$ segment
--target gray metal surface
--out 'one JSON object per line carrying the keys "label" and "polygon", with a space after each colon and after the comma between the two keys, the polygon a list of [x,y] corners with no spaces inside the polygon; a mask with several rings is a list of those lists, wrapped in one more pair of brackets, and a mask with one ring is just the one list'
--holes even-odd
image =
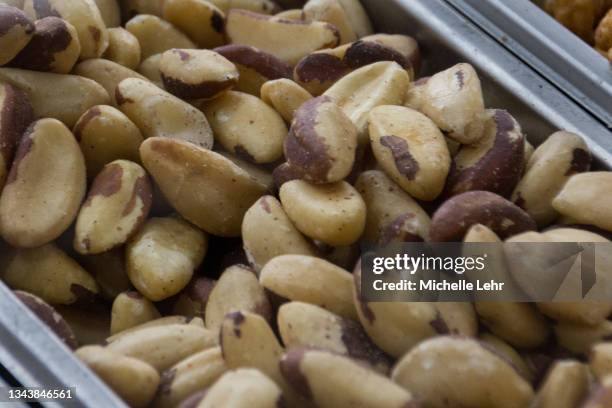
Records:
{"label": "gray metal surface", "polygon": [[612,130],[612,65],[591,47],[560,24],[529,0],[446,0],[457,8],[524,61],[546,77],[604,123],[608,128]]}

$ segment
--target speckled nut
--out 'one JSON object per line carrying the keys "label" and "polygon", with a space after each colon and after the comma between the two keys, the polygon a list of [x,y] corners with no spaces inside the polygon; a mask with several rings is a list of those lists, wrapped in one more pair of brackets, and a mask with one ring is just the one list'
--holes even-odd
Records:
{"label": "speckled nut", "polygon": [[108,35],[106,27],[95,1],[91,0],[72,0],[67,2],[63,0],[26,0],[24,3],[24,12],[31,18],[36,20],[51,16],[60,17],[64,19],[74,26],[77,32],[81,48],[80,59],[96,58],[100,57],[106,49],[108,45]]}
{"label": "speckled nut", "polygon": [[252,368],[243,368],[236,370],[230,371],[225,374],[216,382],[210,388],[198,406],[198,408],[213,408],[217,407],[236,408],[271,408],[282,406],[284,399],[283,393],[277,384],[260,371]]}
{"label": "speckled nut", "polygon": [[140,159],[138,149],[143,140],[140,130],[122,112],[111,106],[105,105],[98,105],[87,110],[79,119],[73,129],[74,136],[78,140],[85,159],[88,177],[93,178],[100,172],[105,165],[115,160],[122,159],[139,163]]}
{"label": "speckled nut", "polygon": [[144,76],[157,86],[163,89],[163,82],[162,84],[161,74],[159,70],[159,63],[161,59],[161,53],[155,54],[142,60],[137,70],[140,74]]}
{"label": "speckled nut", "polygon": [[159,88],[149,81],[135,78],[126,78],[116,86],[115,96],[119,109],[132,120],[141,131],[145,138],[162,137],[187,141],[196,146],[208,149],[212,147],[213,141],[212,131],[203,113],[196,108]]}
{"label": "speckled nut", "polygon": [[110,334],[113,335],[121,332],[125,330],[156,319],[161,317],[160,314],[152,303],[136,291],[128,291],[118,295],[114,300],[112,306],[111,317]]}
{"label": "speckled nut", "polygon": [[267,195],[262,197],[256,202],[251,207],[245,214],[242,224],[242,236],[244,249],[251,265],[258,271],[270,260],[276,256],[288,254],[315,255],[314,247],[305,238],[293,224],[283,209],[280,202],[273,196]]}
{"label": "speckled nut", "polygon": [[114,391],[130,406],[136,408],[144,408],[153,400],[161,378],[155,368],[148,364],[135,358],[127,357],[103,347],[91,345],[80,348],[76,352],[76,356],[88,366]]}
{"label": "speckled nut", "polygon": [[422,342],[405,355],[397,364],[392,373],[392,380],[413,392],[414,396],[427,406],[436,408],[465,406],[476,407],[496,406],[500,408],[527,407],[533,398],[533,388],[505,359],[475,340],[456,337],[442,336]]}
{"label": "speckled nut", "polygon": [[12,66],[32,70],[53,72],[63,74],[69,73],[79,57],[81,48],[75,27],[67,21],[57,17],[46,17],[35,22],[35,31],[30,41],[9,64]]}
{"label": "speckled nut", "polygon": [[[291,65],[295,65],[304,56],[318,49],[334,47],[338,45],[340,36],[336,28],[330,24],[322,22],[307,22],[292,20],[278,20],[273,17],[244,10],[233,9],[227,14],[226,32],[229,42],[233,44],[240,44],[253,46],[271,54]],[[275,39],[270,42],[270,38]]]}
{"label": "speckled nut", "polygon": [[0,199],[0,230],[4,239],[12,245],[19,247],[36,247],[52,241],[63,233],[74,220],[86,190],[86,173],[84,159],[79,147],[71,132],[59,121],[52,119],[41,119],[32,124],[21,139],[13,164]]}
{"label": "speckled nut", "polygon": [[75,75],[64,75],[9,68],[0,68],[0,81],[9,83],[25,92],[32,106],[35,116],[42,118],[48,117],[60,120],[68,127],[72,127],[83,113],[92,106],[103,104],[109,104],[110,100],[109,95],[102,86],[90,79]]}
{"label": "speckled nut", "polygon": [[502,238],[512,236],[525,231],[536,230],[536,225],[529,215],[511,202],[496,194],[485,191],[470,191],[453,197],[445,202],[433,215],[430,233],[430,240],[434,242],[455,241],[460,241],[471,226],[475,224],[481,224],[489,228]]}
{"label": "speckled nut", "polygon": [[349,272],[323,259],[310,256],[298,255],[283,255],[272,259],[264,266],[260,274],[260,281],[263,287],[286,299],[314,304],[324,308],[343,317],[353,319],[357,317],[351,294],[352,288],[352,277]]}
{"label": "speckled nut", "polygon": [[196,48],[196,44],[189,39],[189,38],[170,23],[154,15],[140,14],[131,19],[126,23],[125,28],[137,38],[141,48],[141,56],[143,60],[148,57],[155,54],[161,53],[172,48],[191,49]]}
{"label": "speckled nut", "polygon": [[477,190],[490,191],[504,197],[509,198],[519,181],[524,169],[524,156],[525,142],[520,126],[506,110],[492,109],[486,111],[477,121],[483,123],[483,130],[482,135],[475,144],[461,146],[454,157],[446,188],[447,195],[454,195],[469,191]]}
{"label": "speckled nut", "polygon": [[452,138],[463,144],[469,144],[475,142],[483,135],[479,132],[474,130],[467,132],[468,127],[484,110],[484,105],[480,81],[476,72],[472,66],[465,63],[460,63],[427,79],[424,90],[422,105],[420,110],[434,121],[439,128],[445,132]]}
{"label": "speckled nut", "polygon": [[48,244],[34,249],[24,249],[20,250],[4,248],[0,254],[0,263],[3,267],[0,276],[4,282],[14,289],[21,290],[34,294],[52,305],[67,305],[76,303],[83,304],[93,301],[98,289],[96,282],[80,265],[53,244]]}
{"label": "speckled nut", "polygon": [[[170,203],[183,217],[209,233],[222,236],[239,236],[243,215],[253,203],[266,192],[267,187],[252,177],[245,171],[224,157],[214,152],[202,149],[189,143],[165,138],[150,138],[140,146],[141,157],[145,167],[155,180]],[[214,196],[216,200],[210,200]]]}
{"label": "speckled nut", "polygon": [[369,113],[374,108],[381,105],[398,105],[404,102],[405,95],[410,83],[409,75],[401,66],[394,62],[383,61],[362,67],[343,77],[324,93],[337,103],[358,128],[360,144],[365,144],[369,138],[367,130]]}
{"label": "speckled nut", "polygon": [[239,74],[237,68],[228,60],[221,55],[213,51],[205,50],[171,49],[163,53],[159,65],[160,73],[166,90],[178,97],[184,99],[210,99],[216,97],[224,91],[233,87],[238,81]]}
{"label": "speckled nut", "polygon": [[297,228],[307,236],[333,246],[349,245],[357,241],[365,229],[366,207],[364,201],[356,190],[349,183],[342,181],[337,183],[317,185],[301,180],[293,180],[283,184],[280,190],[280,197],[284,210]]}
{"label": "speckled nut", "polygon": [[287,302],[280,307],[278,313],[278,327],[284,345],[288,348],[304,347],[321,349],[344,355],[368,364],[377,371],[386,374],[390,371],[391,358],[383,352],[372,342],[359,324],[353,320],[341,317],[322,308],[311,304],[300,302]]}
{"label": "speckled nut", "polygon": [[78,345],[76,338],[72,330],[64,318],[51,306],[39,297],[27,292],[16,290],[13,294],[29,309],[61,340],[71,349],[76,349]]}
{"label": "speckled nut", "polygon": [[107,346],[107,349],[121,355],[138,359],[149,364],[159,371],[165,370],[182,360],[200,351],[216,346],[217,340],[216,333],[198,326],[187,324],[167,324],[169,325],[154,326],[135,330],[118,338]]}
{"label": "speckled nut", "polygon": [[442,192],[450,166],[451,158],[443,135],[434,123],[424,115],[419,112],[406,107],[398,106],[380,106],[373,109],[369,115],[369,133],[372,149],[378,163],[389,177],[413,197],[423,200],[430,201],[434,199]]}
{"label": "speckled nut", "polygon": [[311,94],[296,83],[289,79],[282,78],[265,82],[261,87],[261,99],[275,109],[283,118],[287,123],[291,123],[297,109],[304,103],[312,98]]}
{"label": "speckled nut", "polygon": [[152,187],[144,169],[136,163],[124,160],[117,160],[106,165],[102,171],[95,178],[77,218],[75,230],[74,247],[76,251],[82,254],[92,254],[105,252],[115,247],[123,244],[137,231],[147,218],[152,202]]}
{"label": "speckled nut", "polygon": [[554,209],[564,216],[570,217],[579,223],[591,225],[601,228],[608,231],[612,231],[612,206],[609,202],[609,198],[612,197],[612,172],[599,171],[593,172],[577,174],[569,178],[559,193],[553,200],[552,205]]}
{"label": "speckled nut", "polygon": [[108,28],[109,41],[109,45],[102,57],[133,70],[136,70],[141,61],[141,50],[139,41],[133,34],[121,27]]}
{"label": "speckled nut", "polygon": [[18,8],[3,4],[0,4],[0,65],[4,65],[13,59],[28,43],[31,39],[35,31],[34,23],[25,15],[23,11]]}
{"label": "speckled nut", "polygon": [[207,249],[207,238],[204,233],[180,218],[166,217],[168,218],[150,218],[128,244],[126,249],[127,259],[127,273],[132,283],[144,296],[153,301],[159,301],[179,293],[189,282],[195,270],[203,259]]}
{"label": "speckled nut", "polygon": [[316,183],[331,183],[340,181],[347,177],[353,168],[357,146],[357,130],[355,126],[339,107],[328,96],[321,96],[306,102],[296,111],[289,134],[284,142],[285,158],[296,174],[301,174],[303,179]]}
{"label": "speckled nut", "polygon": [[303,396],[320,408],[347,408],[359,406],[388,408],[397,407],[414,407],[418,406],[411,393],[394,383],[388,378],[370,369],[347,357],[325,351],[299,348],[289,350],[283,357],[280,364],[284,378]]}
{"label": "speckled nut", "polygon": [[202,351],[192,355],[179,362],[162,373],[160,385],[154,401],[151,406],[156,408],[175,407],[189,396],[198,391],[209,387],[214,384],[227,370],[227,368],[220,347],[214,347]]}
{"label": "speckled nut", "polygon": [[527,164],[525,173],[512,195],[512,199],[518,206],[522,208],[541,226],[546,226],[555,220],[558,214],[552,206],[552,201],[572,175],[590,170],[591,156],[585,143],[579,136],[569,132],[560,131],[553,134],[542,144],[536,149]]}
{"label": "speckled nut", "polygon": [[279,114],[260,99],[247,93],[229,91],[218,97],[203,104],[202,109],[209,121],[215,136],[215,140],[227,150],[244,160],[255,163],[273,163],[282,157],[283,142],[287,134],[287,127]]}
{"label": "speckled nut", "polygon": [[355,184],[355,188],[359,191],[366,205],[367,213],[365,230],[362,238],[366,243],[386,245],[393,242],[417,242],[427,240],[431,221],[429,216],[411,196],[406,193],[388,178],[382,171],[370,170],[360,174]]}
{"label": "speckled nut", "polygon": [[590,375],[586,365],[577,361],[569,360],[561,360],[554,364],[549,371],[540,388],[532,405],[531,406],[535,408],[573,408],[579,406],[587,394],[590,386]]}
{"label": "speckled nut", "polygon": [[23,134],[27,128],[34,119],[34,115],[29,101],[25,93],[19,89],[9,84],[3,83],[0,86],[0,112],[4,112],[0,117],[0,192],[3,187],[11,165],[17,145]]}
{"label": "speckled nut", "polygon": [[172,24],[187,35],[201,48],[213,48],[224,44],[225,16],[223,12],[213,4],[202,0],[166,0],[164,3],[163,15],[164,19]]}
{"label": "speckled nut", "polygon": [[272,80],[291,77],[291,67],[286,63],[273,55],[251,46],[236,44],[231,44],[215,48],[214,51],[222,55],[233,63],[238,69],[240,75],[235,89],[239,91],[248,93],[256,96],[260,96],[260,90],[265,82]]}

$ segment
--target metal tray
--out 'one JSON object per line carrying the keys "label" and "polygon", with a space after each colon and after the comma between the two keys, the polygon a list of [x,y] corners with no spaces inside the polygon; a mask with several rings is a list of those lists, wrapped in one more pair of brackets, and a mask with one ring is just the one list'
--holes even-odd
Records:
{"label": "metal tray", "polygon": [[[421,75],[427,75],[463,61],[473,64],[481,76],[487,106],[507,109],[520,122],[530,141],[537,144],[559,128],[579,133],[585,137],[596,158],[600,168],[612,168],[612,138],[607,128],[566,94],[560,91],[473,23],[447,1],[441,0],[362,0],[379,32],[402,33],[415,36],[421,45],[425,62]],[[22,305],[0,281],[0,362],[25,386],[76,386],[77,405],[87,407],[120,407],[124,406],[114,394],[84,366]]]}

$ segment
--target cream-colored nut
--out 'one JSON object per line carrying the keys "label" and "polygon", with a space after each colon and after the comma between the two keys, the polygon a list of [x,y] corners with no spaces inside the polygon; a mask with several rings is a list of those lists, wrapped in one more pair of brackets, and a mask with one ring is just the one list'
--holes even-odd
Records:
{"label": "cream-colored nut", "polygon": [[170,217],[166,218],[150,218],[128,244],[126,249],[127,259],[127,273],[132,283],[144,296],[153,301],[163,300],[180,292],[189,282],[195,270],[202,261],[207,249],[207,236],[201,231],[182,219]]}
{"label": "cream-colored nut", "polygon": [[353,320],[341,317],[322,308],[311,304],[300,302],[289,302],[282,305],[279,309],[277,318],[279,330],[284,345],[288,348],[306,347],[325,350],[344,355],[368,364],[378,371],[384,374],[388,374],[392,360],[371,341],[359,323]]}
{"label": "cream-colored nut", "polygon": [[283,142],[288,131],[283,119],[279,114],[260,99],[252,95],[240,92],[229,91],[211,101],[204,103],[201,108],[209,120],[217,141],[227,150],[245,160],[256,163],[271,163],[282,157]]}
{"label": "cream-colored nut", "polygon": [[100,12],[100,14],[107,28],[115,28],[121,26],[121,12],[118,0],[94,0]]}
{"label": "cream-colored nut", "polygon": [[253,204],[245,214],[242,224],[242,238],[245,252],[252,266],[258,271],[270,260],[276,256],[288,254],[315,255],[315,251],[312,245],[308,242],[291,221],[276,198],[272,196],[266,195]]}
{"label": "cream-colored nut", "polygon": [[261,99],[275,109],[283,118],[287,123],[291,123],[297,109],[303,104],[312,98],[311,94],[296,83],[289,79],[283,78],[281,79],[271,80],[264,83],[261,88]]}
{"label": "cream-colored nut", "polygon": [[132,33],[121,27],[108,28],[109,41],[109,45],[102,57],[132,70],[136,70],[141,61],[141,50],[139,41]]}
{"label": "cream-colored nut", "polygon": [[518,206],[522,208],[541,226],[549,225],[559,215],[552,206],[552,201],[572,175],[590,170],[591,156],[585,143],[580,136],[568,132],[560,131],[549,136],[545,142],[536,149],[527,164],[525,173],[512,195],[512,199]]}
{"label": "cream-colored nut", "polygon": [[405,102],[405,106],[416,110],[421,111],[424,101],[426,94],[426,84],[430,77],[424,77],[412,82],[412,83],[407,93]]}
{"label": "cream-colored nut", "polygon": [[0,68],[0,81],[9,83],[25,92],[32,106],[35,116],[41,118],[49,117],[61,120],[67,127],[72,127],[83,113],[92,106],[102,104],[109,104],[110,100],[109,95],[101,85],[90,79],[75,75],[64,75],[9,68]]}
{"label": "cream-colored nut", "polygon": [[51,16],[60,17],[67,21],[75,27],[81,48],[80,59],[97,58],[103,54],[108,45],[108,35],[106,26],[103,20],[99,9],[94,0],[73,0],[69,1],[59,0],[26,0],[24,3],[24,12],[31,18],[36,20]]}
{"label": "cream-colored nut", "polygon": [[297,20],[303,20],[303,13],[302,9],[294,8],[295,9],[290,9],[284,10],[274,15],[274,18],[278,19]]}
{"label": "cream-colored nut", "polygon": [[171,49],[163,53],[159,65],[161,76],[165,89],[176,96],[183,99],[210,99],[233,87],[238,81],[239,74],[237,68],[228,60],[221,55],[213,51],[205,50]]}
{"label": "cream-colored nut", "polygon": [[100,293],[106,300],[111,302],[121,293],[130,290],[132,287],[126,272],[125,263],[124,248],[120,247],[101,254],[81,256],[79,260],[83,267],[93,275],[100,289]]}
{"label": "cream-colored nut", "polygon": [[345,76],[328,89],[324,94],[332,98],[344,111],[358,128],[360,144],[365,144],[369,138],[367,130],[369,113],[374,108],[381,105],[398,105],[403,104],[406,92],[410,84],[410,78],[407,72],[396,62],[382,61],[362,67]]}
{"label": "cream-colored nut", "polygon": [[106,165],[102,171],[95,178],[90,188],[86,199],[81,208],[76,221],[74,244],[75,250],[82,254],[92,254],[105,252],[124,243],[137,232],[148,216],[152,201],[152,186],[144,169],[138,164],[124,160],[117,160]]}
{"label": "cream-colored nut", "polygon": [[51,306],[41,298],[30,293],[18,290],[14,291],[14,295],[29,309],[71,349],[76,349],[78,344],[74,333],[64,318]]}
{"label": "cream-colored nut", "polygon": [[282,358],[280,365],[284,378],[303,396],[317,406],[328,408],[347,408],[359,406],[388,408],[397,407],[411,407],[417,404],[410,392],[395,384],[388,378],[346,357],[321,350],[312,350],[297,348],[288,351]]}
{"label": "cream-colored nut", "polygon": [[285,140],[284,145],[285,158],[288,164],[296,174],[301,174],[303,179],[316,183],[331,183],[340,181],[347,177],[353,168],[357,146],[357,130],[355,126],[339,107],[328,96],[321,96],[304,103],[296,112],[289,134]]}
{"label": "cream-colored nut", "polygon": [[419,112],[403,106],[378,106],[369,113],[369,132],[372,149],[378,163],[389,177],[413,197],[418,199],[430,201],[436,198],[443,190],[450,166],[451,158],[443,135],[434,123],[424,115]]}
{"label": "cream-colored nut", "polygon": [[146,407],[152,401],[160,382],[160,377],[157,371],[149,364],[134,358],[127,357],[103,347],[102,346],[84,346],[76,351],[76,356],[88,366],[112,389],[131,407],[140,408]]}
{"label": "cream-colored nut", "polygon": [[215,383],[210,388],[197,406],[199,408],[213,408],[217,407],[234,408],[272,408],[278,406],[279,401],[283,401],[284,394],[281,390],[278,385],[260,371],[252,368],[244,368],[231,371],[224,375]]}
{"label": "cream-colored nut", "polygon": [[19,247],[36,247],[50,242],[61,235],[70,225],[75,218],[86,190],[86,174],[84,158],[72,133],[60,122],[54,119],[42,119],[33,123],[22,137],[3,191],[0,200],[0,230],[3,238],[12,245]]}
{"label": "cream-colored nut", "polygon": [[51,16],[40,19],[35,22],[35,31],[30,41],[11,62],[11,66],[32,70],[53,72],[63,74],[69,73],[79,57],[81,48],[75,27],[67,21],[60,18]]}
{"label": "cream-colored nut", "polygon": [[164,19],[172,24],[187,35],[201,48],[213,48],[224,44],[225,16],[223,12],[213,4],[207,1],[201,0],[165,0],[163,15]]}
{"label": "cream-colored nut", "polygon": [[159,64],[161,59],[161,52],[150,56],[143,60],[138,67],[137,71],[159,87],[163,89],[163,84],[159,68]]}
{"label": "cream-colored nut", "polygon": [[350,273],[343,269],[320,258],[302,255],[281,255],[269,261],[263,268],[260,274],[260,283],[267,289],[289,300],[300,301],[317,305],[346,318],[356,319],[357,315],[352,299],[352,277]]}
{"label": "cream-colored nut", "polygon": [[159,371],[165,370],[182,360],[202,350],[216,347],[217,339],[216,333],[203,328],[188,324],[169,324],[138,329],[121,336],[107,346],[107,349],[127,357],[132,357],[147,363]]}
{"label": "cream-colored nut", "polygon": [[612,205],[610,205],[609,200],[612,195],[612,172],[599,171],[579,174],[570,177],[552,203],[553,208],[562,215],[570,217],[580,223],[592,225],[608,231],[612,231]]}
{"label": "cream-colored nut", "polygon": [[216,153],[182,141],[165,138],[150,138],[142,144],[140,150],[143,163],[173,207],[185,218],[209,233],[222,236],[239,236],[244,214],[256,200],[266,192],[267,187],[229,160]]}
{"label": "cream-colored nut", "polygon": [[235,89],[239,91],[248,93],[256,96],[260,96],[260,90],[266,81],[291,77],[291,67],[286,63],[275,56],[251,46],[236,44],[231,44],[213,49],[235,64],[239,72],[239,78]]}
{"label": "cream-colored nut", "polygon": [[420,110],[437,124],[440,129],[448,133],[450,137],[464,144],[471,144],[483,135],[479,132],[474,130],[468,133],[467,128],[484,110],[484,105],[480,81],[476,72],[472,66],[465,63],[461,63],[438,73],[429,78],[424,86],[423,103]]}
{"label": "cream-colored nut", "polygon": [[112,335],[119,333],[125,330],[161,317],[160,314],[151,301],[145,298],[139,293],[135,291],[128,291],[118,295],[114,300],[112,307],[110,333]]}
{"label": "cream-colored nut", "polygon": [[400,188],[381,171],[372,170],[361,173],[355,184],[355,188],[359,191],[366,205],[367,212],[365,228],[363,238],[365,242],[384,245],[394,242],[415,242],[427,240],[431,221],[429,216],[414,199]]}
{"label": "cream-colored nut", "polygon": [[293,180],[283,184],[280,190],[280,198],[284,209],[288,216],[298,229],[307,236],[333,246],[349,245],[357,241],[365,229],[366,211],[366,206],[359,193],[349,184],[344,181],[330,184],[316,185],[300,180]]}
{"label": "cream-colored nut", "polygon": [[516,370],[504,359],[475,340],[456,337],[442,336],[422,342],[405,355],[397,364],[392,373],[392,379],[399,384],[408,389],[428,407],[444,407],[455,406],[517,408],[528,406],[533,397],[533,390],[530,384],[518,374]]}
{"label": "cream-colored nut", "polygon": [[3,267],[0,271],[0,276],[6,284],[13,288],[31,293],[51,304],[62,304],[67,305],[75,303],[90,303],[99,290],[93,278],[76,262],[53,244],[48,244],[37,248],[20,250],[5,248],[0,252],[0,263]]}
{"label": "cream-colored nut", "polygon": [[193,393],[211,386],[228,370],[224,360],[220,347],[214,347],[209,349],[199,352],[181,361],[162,373],[159,388],[151,407],[161,408],[178,406],[179,404]]}
{"label": "cream-colored nut", "polygon": [[230,43],[254,46],[277,57],[291,65],[295,64],[306,55],[315,50],[337,46],[339,42],[339,34],[336,28],[328,23],[320,22],[305,22],[293,20],[277,20],[272,17],[243,10],[234,9],[228,12],[226,27],[227,37]]}
{"label": "cream-colored nut", "polygon": [[105,165],[115,160],[121,159],[139,162],[140,158],[138,149],[143,140],[140,130],[122,112],[111,106],[103,105],[98,105],[87,110],[79,119],[73,128],[73,132],[79,143],[84,156],[89,179],[95,177]]}
{"label": "cream-colored nut", "polygon": [[341,3],[340,0],[310,0],[304,5],[303,12],[303,17],[305,21],[320,21],[329,23],[333,25],[338,29],[340,36],[340,44],[345,44],[357,40],[357,36]]}
{"label": "cream-colored nut", "polygon": [[154,15],[140,14],[131,19],[125,24],[125,28],[138,39],[141,49],[141,55],[143,59],[155,54],[161,53],[172,48],[182,48],[187,49],[196,48],[196,44],[192,42],[189,38],[170,23]]}
{"label": "cream-colored nut", "polygon": [[211,0],[211,2],[225,12],[227,12],[232,9],[241,9],[264,14],[273,14],[278,12],[279,8],[275,1],[271,0]]}
{"label": "cream-colored nut", "polygon": [[555,338],[558,344],[571,352],[576,354],[586,356],[591,350],[594,345],[600,342],[608,340],[612,337],[612,321],[606,320],[594,326],[560,321],[554,327]]}
{"label": "cream-colored nut", "polygon": [[271,318],[271,307],[266,294],[263,288],[260,284],[254,271],[242,265],[235,265],[226,269],[221,275],[211,292],[206,306],[205,321],[206,327],[212,330],[219,330],[224,318],[228,313],[236,311],[252,312],[260,315],[269,321]]}
{"label": "cream-colored nut", "polygon": [[26,15],[23,11],[18,8],[8,5],[0,4],[0,65],[4,65],[10,61],[28,44],[35,32],[35,26]]}
{"label": "cream-colored nut", "polygon": [[367,13],[362,5],[360,0],[340,0],[339,2],[342,6],[352,28],[358,39],[373,33],[373,28]]}
{"label": "cream-colored nut", "polygon": [[569,360],[560,360],[551,367],[538,392],[531,406],[534,408],[573,408],[579,406],[588,393],[590,385],[590,374],[586,365],[577,361]]}
{"label": "cream-colored nut", "polygon": [[509,197],[519,181],[524,170],[525,142],[519,123],[506,111],[497,109],[489,109],[478,120],[483,122],[483,135],[475,144],[461,146],[453,158],[453,162],[446,186],[446,194],[451,195],[459,194],[467,191],[478,190],[490,191],[504,197]]}
{"label": "cream-colored nut", "polygon": [[508,360],[517,370],[522,376],[530,382],[534,381],[534,374],[535,369],[527,363],[521,354],[512,346],[500,338],[487,332],[486,332],[479,335],[479,340],[496,351],[496,353]]}
{"label": "cream-colored nut", "polygon": [[142,132],[145,138],[160,137],[183,140],[196,146],[208,149],[212,147],[213,137],[211,128],[203,113],[196,108],[159,88],[149,81],[135,78],[127,78],[120,82],[116,87],[115,95],[119,109],[130,118]]}
{"label": "cream-colored nut", "polygon": [[0,86],[0,111],[5,113],[0,119],[0,192],[4,186],[19,141],[29,125],[34,119],[33,111],[27,96],[23,91],[7,83],[2,83]]}
{"label": "cream-colored nut", "polygon": [[200,318],[189,317],[177,315],[172,315],[155,319],[125,330],[105,339],[104,343],[109,344],[134,333],[134,332],[155,327],[179,325],[189,325],[204,328],[204,321]]}
{"label": "cream-colored nut", "polygon": [[177,297],[172,309],[174,314],[190,317],[196,317],[204,319],[206,306],[211,293],[216,281],[205,277],[195,276]]}

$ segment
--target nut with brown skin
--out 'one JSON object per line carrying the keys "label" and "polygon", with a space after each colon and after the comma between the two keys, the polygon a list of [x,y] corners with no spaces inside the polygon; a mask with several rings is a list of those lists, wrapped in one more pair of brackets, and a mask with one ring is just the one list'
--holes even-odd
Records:
{"label": "nut with brown skin", "polygon": [[240,75],[236,86],[236,90],[258,96],[260,95],[260,90],[264,83],[270,80],[285,78],[291,78],[291,67],[286,63],[273,55],[251,46],[236,44],[231,44],[215,48],[214,51],[222,55],[233,63],[238,69]]}
{"label": "nut with brown skin", "polygon": [[8,178],[0,199],[0,230],[3,238],[13,246],[30,248],[43,245],[60,236],[70,225],[75,218],[85,193],[86,185],[85,162],[79,147],[71,132],[60,122],[54,119],[41,119],[31,124],[20,141]]}
{"label": "nut with brown skin", "polygon": [[198,317],[204,319],[206,306],[211,293],[216,281],[205,277],[195,276],[183,290],[178,294],[172,309],[173,313],[189,317]]}
{"label": "nut with brown skin", "polygon": [[228,60],[221,55],[213,51],[205,50],[171,49],[163,53],[159,63],[159,68],[165,89],[181,99],[210,99],[233,87],[238,81],[239,74],[237,68]]}
{"label": "nut with brown skin", "polygon": [[119,294],[114,300],[112,306],[111,317],[110,334],[113,335],[121,332],[125,330],[156,319],[161,317],[154,304],[135,291],[130,291]]}
{"label": "nut with brown skin", "polygon": [[198,406],[202,408],[212,408],[222,406],[228,408],[272,408],[280,406],[286,397],[284,393],[279,386],[261,371],[251,368],[243,368],[231,371],[225,374],[216,382],[210,387],[201,401]]}
{"label": "nut with brown skin", "polygon": [[208,49],[220,46],[225,43],[224,35],[225,29],[225,15],[220,9],[210,2],[202,0],[165,0],[163,8],[163,18],[172,24],[191,38],[199,47]]}
{"label": "nut with brown skin", "polygon": [[27,17],[23,11],[18,8],[3,4],[0,4],[0,65],[4,65],[10,61],[28,44],[35,32],[35,27],[31,20]]}
{"label": "nut with brown skin", "polygon": [[419,112],[406,107],[398,106],[379,106],[370,111],[369,118],[369,135],[372,149],[378,163],[390,178],[412,196],[418,199],[429,201],[433,200],[442,192],[450,166],[451,158],[443,135],[431,120]]}
{"label": "nut with brown skin", "polygon": [[310,0],[303,6],[303,17],[305,21],[320,21],[329,23],[335,26],[338,30],[340,34],[340,44],[349,43],[357,39],[357,35],[352,27],[348,16],[339,0]]}
{"label": "nut with brown skin", "polygon": [[141,56],[143,60],[152,55],[160,53],[173,48],[190,49],[197,48],[195,43],[188,38],[184,33],[180,31],[170,23],[154,15],[140,14],[131,19],[126,23],[125,28],[137,38],[141,48]]}
{"label": "nut with brown skin", "polygon": [[312,98],[312,95],[298,84],[289,79],[283,78],[265,82],[261,87],[261,99],[272,107],[282,116],[286,123],[291,123],[298,108],[303,104]]}
{"label": "nut with brown skin", "polygon": [[62,74],[66,74],[70,72],[80,55],[81,48],[75,27],[67,21],[60,18],[51,16],[36,21],[34,35],[30,41],[9,64],[12,66],[32,70],[53,72]]}
{"label": "nut with brown skin", "polygon": [[108,28],[109,41],[109,45],[102,57],[133,70],[136,70],[141,60],[141,50],[139,41],[132,33],[121,27]]}
{"label": "nut with brown skin", "polygon": [[[337,46],[339,42],[339,34],[336,28],[328,23],[320,22],[307,22],[292,20],[277,20],[270,16],[255,13],[244,10],[233,9],[227,14],[226,33],[229,43],[236,44],[249,45],[271,54],[291,65],[295,64],[306,55],[315,50]],[[271,37],[275,41],[270,41]]]}

